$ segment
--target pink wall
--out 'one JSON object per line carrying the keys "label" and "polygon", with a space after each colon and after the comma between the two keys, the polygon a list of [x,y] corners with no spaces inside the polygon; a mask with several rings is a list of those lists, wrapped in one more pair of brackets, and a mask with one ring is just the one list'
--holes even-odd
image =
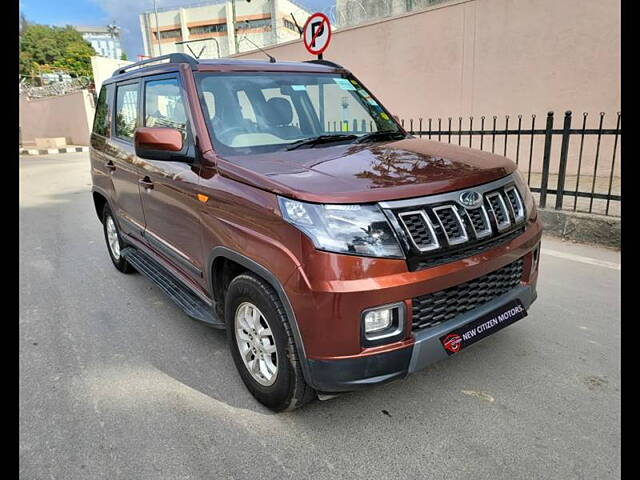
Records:
{"label": "pink wall", "polygon": [[[536,114],[542,119],[548,110],[554,110],[559,117],[566,110],[614,113],[620,109],[620,1],[616,0],[464,0],[437,6],[423,11],[333,32],[333,37],[325,58],[342,64],[353,72],[392,110],[403,118],[496,115]],[[306,60],[310,58],[299,40],[266,49],[279,60]],[[264,54],[254,51],[237,57],[262,58]]]}
{"label": "pink wall", "polygon": [[[434,129],[440,116],[444,128],[452,116],[452,126],[457,129],[459,116],[464,117],[463,129],[468,127],[468,116],[474,115],[474,129],[480,127],[480,116],[486,115],[485,127],[491,126],[492,115],[498,115],[497,129],[504,128],[504,115],[510,115],[510,127],[517,127],[517,114],[523,114],[523,129],[531,126],[531,114],[536,114],[536,128],[543,128],[547,111],[555,111],[555,128],[561,128],[564,111],[571,109],[574,113],[573,128],[582,125],[582,112],[590,112],[588,128],[597,128],[599,111],[606,112],[604,128],[613,128],[621,105],[620,74],[620,0],[459,0],[409,14],[336,31],[324,58],[342,64],[360,78],[390,110],[408,122],[412,117],[416,128],[420,117],[433,119]],[[310,58],[300,40],[265,49],[279,60],[306,60]],[[605,136],[598,170],[606,173],[610,163],[613,138]],[[594,164],[595,138],[586,138],[583,168],[590,169]],[[543,139],[536,138],[531,171],[539,171]],[[573,138],[570,149],[570,170],[576,166],[577,140]],[[527,138],[521,145],[520,160],[528,163],[529,147]],[[507,155],[515,159],[515,137],[510,137]],[[255,51],[236,56],[242,58],[265,58],[261,52]],[[496,138],[496,152],[503,153],[503,138]],[[561,144],[558,138],[553,145],[553,154],[556,159]],[[484,150],[491,140],[485,137]]]}
{"label": "pink wall", "polygon": [[90,92],[83,90],[71,94],[30,100],[20,96],[20,124],[23,144],[33,142],[36,137],[65,137],[69,145],[89,145],[90,132],[93,120],[94,110]]}

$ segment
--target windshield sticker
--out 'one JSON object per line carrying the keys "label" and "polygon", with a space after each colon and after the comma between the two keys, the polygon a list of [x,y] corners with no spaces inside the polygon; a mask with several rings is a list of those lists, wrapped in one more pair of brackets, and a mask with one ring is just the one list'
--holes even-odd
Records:
{"label": "windshield sticker", "polygon": [[358,86],[358,83],[354,80],[352,79],[350,80],[353,85]]}
{"label": "windshield sticker", "polygon": [[386,113],[382,112],[381,114],[380,112],[380,117],[384,119],[385,120],[389,120],[389,116]]}
{"label": "windshield sticker", "polygon": [[356,89],[348,80],[341,78],[334,78],[335,83],[338,84],[339,87],[344,90],[356,90]]}
{"label": "windshield sticker", "polygon": [[304,91],[306,90],[306,86],[302,85],[291,85],[291,88],[295,91]]}

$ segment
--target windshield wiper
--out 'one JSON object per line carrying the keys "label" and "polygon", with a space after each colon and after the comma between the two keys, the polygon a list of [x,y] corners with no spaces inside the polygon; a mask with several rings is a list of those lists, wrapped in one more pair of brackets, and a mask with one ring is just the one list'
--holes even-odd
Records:
{"label": "windshield wiper", "polygon": [[366,142],[387,139],[401,139],[406,138],[404,134],[400,131],[377,131],[362,136],[357,139],[354,143],[362,143]]}
{"label": "windshield wiper", "polygon": [[336,142],[357,139],[357,136],[352,134],[337,134],[329,135],[325,134],[310,138],[299,140],[292,143],[285,150],[293,150],[301,147],[306,146],[312,147],[318,144]]}

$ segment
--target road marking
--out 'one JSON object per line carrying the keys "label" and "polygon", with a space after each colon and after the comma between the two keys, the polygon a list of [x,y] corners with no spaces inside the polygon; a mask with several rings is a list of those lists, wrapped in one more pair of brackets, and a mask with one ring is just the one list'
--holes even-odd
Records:
{"label": "road marking", "polygon": [[542,250],[542,254],[579,262],[593,265],[616,270],[622,269],[620,263],[610,262],[596,259],[567,253],[543,248]]}

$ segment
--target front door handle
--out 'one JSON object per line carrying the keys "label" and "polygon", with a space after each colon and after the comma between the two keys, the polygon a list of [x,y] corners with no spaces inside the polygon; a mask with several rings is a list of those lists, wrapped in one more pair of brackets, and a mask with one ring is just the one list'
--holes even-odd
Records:
{"label": "front door handle", "polygon": [[154,185],[153,183],[148,176],[146,176],[143,178],[138,180],[138,183],[144,188],[148,190],[149,190],[153,189]]}
{"label": "front door handle", "polygon": [[106,161],[105,166],[110,173],[113,173],[116,169],[116,167],[112,161],[111,160],[107,162]]}

